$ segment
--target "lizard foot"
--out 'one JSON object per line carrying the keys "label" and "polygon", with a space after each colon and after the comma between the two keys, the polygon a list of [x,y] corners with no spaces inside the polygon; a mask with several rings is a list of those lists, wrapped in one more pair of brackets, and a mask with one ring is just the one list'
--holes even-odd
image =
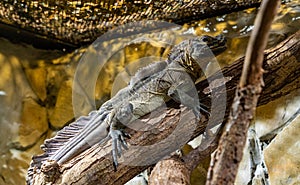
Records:
{"label": "lizard foot", "polygon": [[200,103],[201,104],[196,106],[192,109],[194,114],[195,115],[197,120],[201,120],[200,119],[202,115],[201,114],[201,112],[203,112],[209,116],[211,116],[210,112],[209,112],[207,107],[204,105]]}
{"label": "lizard foot", "polygon": [[112,139],[112,150],[113,164],[115,171],[117,170],[118,162],[118,157],[121,157],[122,153],[122,148],[125,148],[123,149],[128,150],[128,146],[126,141],[125,138],[125,137],[129,138],[129,135],[123,131],[119,130],[116,130],[111,128],[109,134]]}

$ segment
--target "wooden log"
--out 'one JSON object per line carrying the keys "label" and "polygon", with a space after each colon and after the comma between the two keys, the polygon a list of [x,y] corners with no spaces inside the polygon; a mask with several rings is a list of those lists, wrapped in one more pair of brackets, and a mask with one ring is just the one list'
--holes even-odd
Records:
{"label": "wooden log", "polygon": [[[167,108],[169,109],[157,110],[155,114],[159,118],[161,115],[162,121],[155,125],[153,129],[145,132],[140,131],[136,132],[131,130],[126,130],[133,136],[128,141],[130,145],[129,150],[124,152],[124,161],[120,160],[120,165],[115,173],[111,159],[111,143],[109,142],[103,146],[96,145],[72,160],[62,165],[58,177],[49,181],[54,184],[123,184],[145,169],[152,164],[161,159],[166,155],[177,149],[172,147],[177,146],[176,142],[183,138],[187,140],[195,121],[193,113],[185,108]],[[300,88],[300,31],[299,31],[276,46],[264,52],[264,75],[265,85],[257,106],[265,104]],[[226,91],[222,91],[218,85],[212,85],[218,83],[210,83],[212,98],[218,99],[222,94],[226,93],[226,104],[231,105],[239,79],[241,74],[244,58],[241,58],[211,77],[209,81],[212,82],[222,81],[220,73],[227,80],[226,85]],[[208,117],[203,116],[198,124],[197,123],[191,138],[192,138],[204,132],[209,122],[217,124],[221,123],[227,120],[228,114],[228,108],[225,112],[225,116],[221,117],[217,115],[219,109],[224,107],[220,105],[216,105],[212,110],[212,114],[209,121]],[[204,98],[206,103],[209,100],[208,95],[208,81],[204,80],[196,84],[200,96]],[[36,173],[34,176],[35,184],[45,184],[45,173]],[[149,146],[166,141],[170,134],[173,137],[165,143],[168,146],[157,146],[152,151],[147,148],[142,146]],[[144,122],[149,125],[153,125],[153,119]],[[181,119],[183,124],[179,123]]]}
{"label": "wooden log", "polygon": [[[192,20],[196,20],[241,10],[246,8],[259,6],[261,0],[239,0],[223,1],[217,0],[183,1],[153,0],[138,1],[102,0],[90,1],[92,0],[84,0],[69,2],[65,1],[41,0],[35,3],[28,1],[20,2],[11,1],[0,1],[0,36],[32,44],[36,47],[49,48],[69,48],[71,49],[92,43],[98,37],[109,30],[113,28],[127,23],[145,20],[160,20],[182,24]],[[134,33],[138,31],[142,28],[148,29],[155,28],[155,25],[143,26],[129,27],[128,33]]]}

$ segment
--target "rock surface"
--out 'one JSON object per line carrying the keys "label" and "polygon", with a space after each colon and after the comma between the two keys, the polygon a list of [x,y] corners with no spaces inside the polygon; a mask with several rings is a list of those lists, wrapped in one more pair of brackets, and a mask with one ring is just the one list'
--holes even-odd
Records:
{"label": "rock surface", "polygon": [[36,142],[48,129],[47,112],[45,107],[43,107],[37,103],[32,99],[28,98],[23,100],[23,104],[21,114],[21,118],[19,131],[18,144],[19,144],[21,148],[26,148],[31,146],[35,144]]}
{"label": "rock surface", "polygon": [[52,112],[50,112],[50,120],[51,126],[53,126],[55,128],[61,128],[67,123],[71,121],[74,117],[72,103],[72,82],[71,80],[67,80],[62,83],[58,93],[56,101],[55,106]]}
{"label": "rock surface", "polygon": [[299,135],[300,127],[300,114],[288,127],[287,127],[278,135],[266,149],[264,153],[265,158],[269,173],[270,177],[270,181],[272,185],[295,185],[299,184],[300,180],[300,133]]}
{"label": "rock surface", "polygon": [[25,72],[27,76],[29,82],[33,90],[37,95],[40,100],[44,102],[45,101],[47,97],[46,84],[47,83],[46,79],[47,75],[47,70],[46,72],[45,68],[36,68],[32,69],[26,69]]}

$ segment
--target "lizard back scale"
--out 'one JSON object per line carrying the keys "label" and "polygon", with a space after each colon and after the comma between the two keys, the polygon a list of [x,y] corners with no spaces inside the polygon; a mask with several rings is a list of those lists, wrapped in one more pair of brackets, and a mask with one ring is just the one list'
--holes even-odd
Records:
{"label": "lizard back scale", "polygon": [[[208,52],[212,52],[216,55],[220,53],[226,49],[226,40],[222,34],[215,37],[206,36],[198,37],[184,41],[174,47],[165,61],[157,62],[139,70],[132,79],[127,87],[123,88],[113,97],[102,105],[99,110],[91,111],[88,116],[83,116],[78,119],[58,132],[56,136],[45,141],[41,148],[44,152],[44,154],[33,156],[28,170],[27,179],[27,184],[33,184],[34,178],[34,174],[40,173],[44,170],[52,167],[54,163],[58,166],[71,159],[93,145],[105,141],[109,138],[112,138],[112,154],[114,167],[118,167],[117,159],[121,154],[122,147],[126,149],[128,148],[124,138],[124,134],[120,129],[123,125],[127,125],[134,120],[147,114],[159,107],[165,102],[172,99],[192,109],[196,116],[200,116],[199,112],[201,108],[199,102],[195,101],[193,97],[190,97],[188,93],[194,86],[194,82],[203,75],[203,71],[212,59]],[[183,97],[184,101],[181,101]]]}

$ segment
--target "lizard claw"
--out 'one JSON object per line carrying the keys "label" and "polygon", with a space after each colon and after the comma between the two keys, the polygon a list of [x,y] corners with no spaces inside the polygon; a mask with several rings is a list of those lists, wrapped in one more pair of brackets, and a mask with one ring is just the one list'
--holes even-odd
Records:
{"label": "lizard claw", "polygon": [[200,103],[200,104],[196,106],[193,108],[193,112],[197,119],[200,120],[201,116],[201,113],[199,112],[203,112],[205,113],[209,116],[211,116],[211,115],[207,107],[204,105]]}
{"label": "lizard claw", "polygon": [[205,105],[201,103],[200,103],[199,107],[200,105],[200,110],[207,114],[209,115],[207,116],[211,116],[211,113],[209,112],[209,108]]}
{"label": "lizard claw", "polygon": [[128,134],[122,131],[118,130],[110,129],[110,130],[109,134],[112,139],[112,152],[113,164],[115,171],[117,170],[118,162],[118,157],[121,157],[122,153],[122,148],[125,148],[123,149],[128,150],[128,146],[126,141],[125,138],[129,136]]}
{"label": "lizard claw", "polygon": [[193,111],[194,115],[195,115],[197,120],[200,120],[201,116],[200,111],[200,106],[198,106],[194,108]]}

